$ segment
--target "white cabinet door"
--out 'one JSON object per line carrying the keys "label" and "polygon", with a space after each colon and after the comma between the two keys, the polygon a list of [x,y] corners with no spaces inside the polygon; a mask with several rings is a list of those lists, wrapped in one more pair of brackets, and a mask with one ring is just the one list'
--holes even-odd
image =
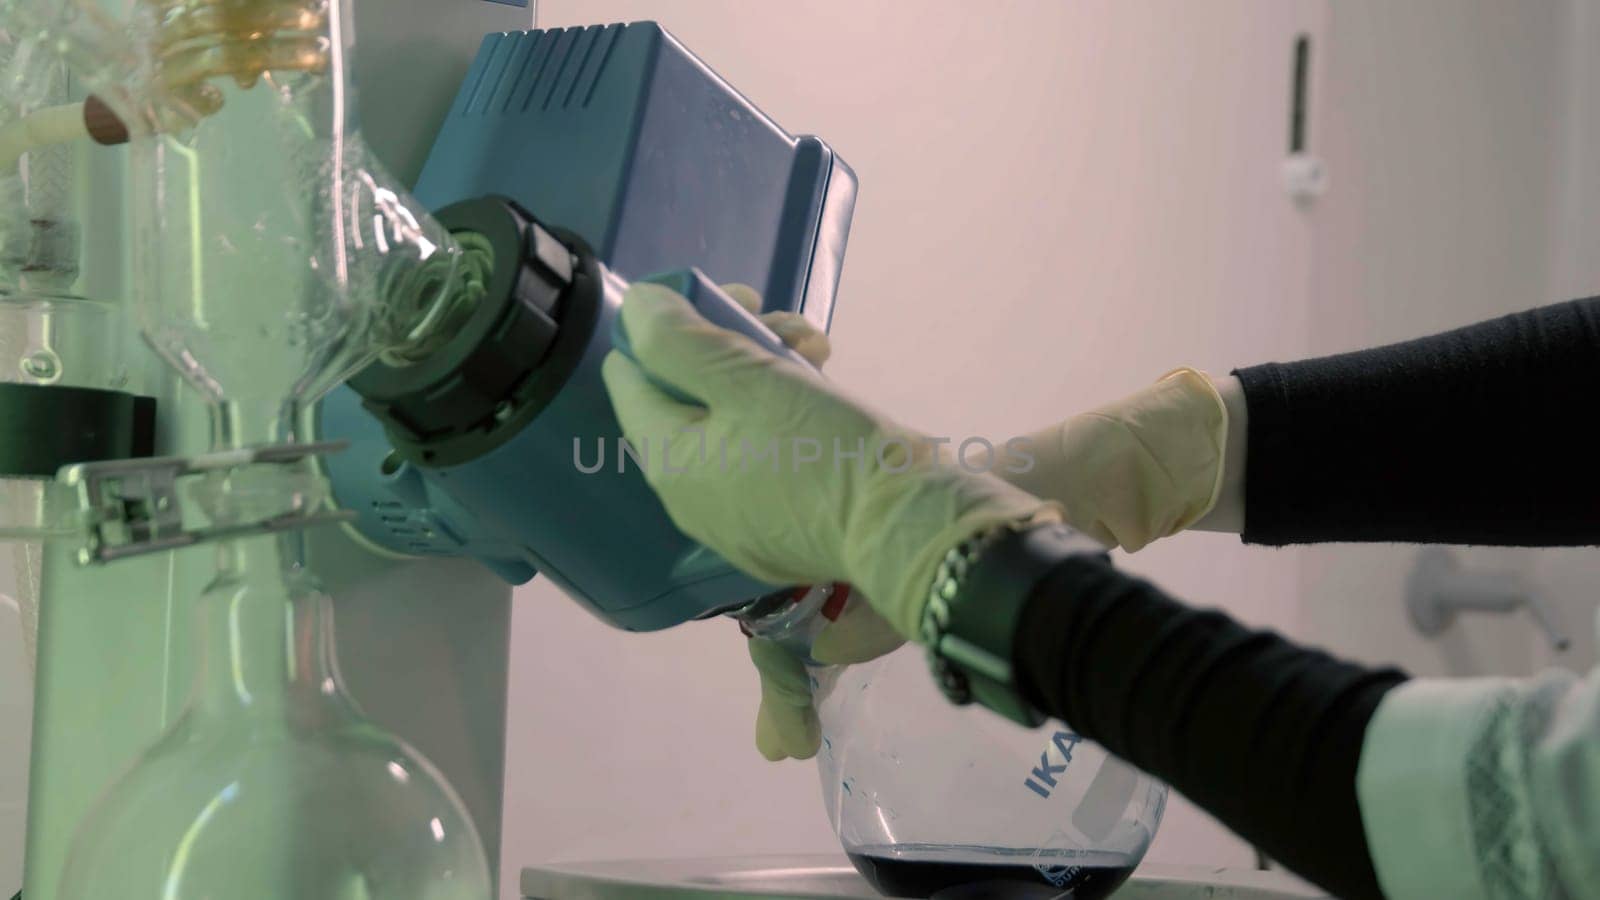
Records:
{"label": "white cabinet door", "polygon": [[[1328,164],[1332,188],[1309,212],[1314,232],[1310,350],[1322,354],[1419,336],[1549,302],[1600,292],[1600,246],[1595,209],[1600,199],[1600,119],[1592,59],[1600,52],[1600,14],[1588,0],[1527,4],[1449,0],[1343,0],[1330,6],[1321,79],[1313,102],[1312,143]],[[1526,673],[1549,658],[1528,616],[1463,618],[1438,639],[1423,638],[1408,624],[1403,605],[1404,583],[1419,553],[1414,547],[1323,547],[1302,551],[1302,634],[1338,651],[1372,661],[1395,662],[1419,674]],[[1585,667],[1592,662],[1593,591],[1582,587],[1600,577],[1600,557],[1591,552],[1548,554],[1531,551],[1479,550],[1457,554],[1463,565],[1518,572],[1550,589],[1562,626],[1575,640],[1569,663]]]}

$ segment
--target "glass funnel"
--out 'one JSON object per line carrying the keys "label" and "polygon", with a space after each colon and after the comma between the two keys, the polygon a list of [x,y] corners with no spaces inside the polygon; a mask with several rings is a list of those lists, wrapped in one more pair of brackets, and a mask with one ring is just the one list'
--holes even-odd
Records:
{"label": "glass funnel", "polygon": [[99,801],[77,829],[64,871],[61,898],[145,897],[178,900],[315,898],[319,900],[489,900],[492,884],[480,838],[461,802],[437,770],[413,748],[364,717],[342,685],[332,647],[330,602],[296,560],[292,538],[266,536],[221,546],[219,571],[200,599],[194,624],[198,651],[191,702],[174,724]]}
{"label": "glass funnel", "polygon": [[213,447],[226,449],[291,441],[302,410],[379,353],[439,319],[437,304],[453,302],[460,251],[453,239],[386,174],[362,142],[351,70],[355,31],[347,3],[339,0],[138,0],[135,21],[152,54],[147,110],[132,149],[137,278],[142,326],[151,345],[208,399],[214,410]]}

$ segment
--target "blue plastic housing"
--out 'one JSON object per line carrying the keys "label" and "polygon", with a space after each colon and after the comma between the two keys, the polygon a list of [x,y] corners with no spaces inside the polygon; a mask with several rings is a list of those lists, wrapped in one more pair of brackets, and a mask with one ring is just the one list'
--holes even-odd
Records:
{"label": "blue plastic housing", "polygon": [[821,139],[791,136],[658,25],[643,23],[498,34],[487,36],[420,177],[415,194],[432,208],[488,194],[509,196],[545,223],[577,232],[612,270],[630,280],[673,269],[698,267],[722,283],[746,283],[761,292],[769,309],[801,310],[820,327],[828,327],[856,194],[856,176]]}
{"label": "blue plastic housing", "polygon": [[410,555],[472,555],[510,583],[522,583],[541,570],[607,621],[629,630],[654,630],[740,605],[767,590],[677,531],[636,469],[619,475],[583,475],[574,464],[572,439],[583,441],[591,460],[596,440],[607,440],[613,469],[617,427],[598,375],[598,363],[610,349],[623,279],[661,273],[713,318],[761,337],[759,326],[711,283],[746,283],[763,292],[767,309],[799,311],[823,328],[829,324],[856,194],[855,174],[821,140],[789,135],[653,22],[489,35],[467,76],[419,180],[416,195],[434,209],[487,194],[508,196],[547,224],[572,230],[586,241],[611,271],[592,343],[567,387],[516,438],[467,465],[420,469],[396,458],[381,426],[349,389],[337,389],[322,405],[323,436],[351,441],[350,449],[327,460],[339,503],[358,514],[357,529],[374,544]]}

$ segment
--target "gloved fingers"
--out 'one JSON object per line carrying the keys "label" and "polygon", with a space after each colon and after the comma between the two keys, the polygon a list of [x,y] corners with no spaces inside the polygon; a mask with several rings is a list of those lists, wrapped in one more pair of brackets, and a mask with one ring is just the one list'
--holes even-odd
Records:
{"label": "gloved fingers", "polygon": [[762,322],[782,339],[786,345],[797,352],[815,367],[820,369],[831,356],[832,346],[828,335],[800,314],[786,311],[777,311],[761,315]]}
{"label": "gloved fingers", "polygon": [[828,664],[851,664],[865,662],[885,655],[900,647],[905,641],[888,621],[861,598],[853,597],[839,617],[821,629],[812,644],[811,655],[817,662]]}
{"label": "gloved fingers", "polygon": [[1229,412],[1212,379],[1194,369],[1179,369],[1134,395],[1081,414],[1029,437],[1034,464],[1025,471],[999,471],[1006,480],[1041,497],[1062,502],[1069,524],[1105,544],[1135,552],[1155,541],[1193,526],[1217,504],[1223,492]]}
{"label": "gloved fingers", "polygon": [[602,363],[602,377],[612,402],[613,408],[626,436],[635,439],[666,439],[693,426],[705,417],[707,411],[702,407],[679,402],[653,384],[638,365],[617,351],[611,351]]}
{"label": "gloved fingers", "polygon": [[705,402],[708,406],[725,397],[741,394],[740,383],[753,366],[764,366],[777,362],[779,358],[763,350],[747,337],[717,326],[703,318],[687,299],[663,286],[647,283],[634,283],[627,291],[620,314],[638,364],[655,378]]}
{"label": "gloved fingers", "polygon": [[761,681],[761,699],[756,722],[756,747],[769,762],[787,758],[808,759],[815,755],[820,745],[821,729],[812,701],[811,680],[802,661],[776,643],[753,637],[748,643],[749,652]]}
{"label": "gloved fingers", "polygon": [[760,317],[763,323],[783,340],[786,345],[797,352],[815,367],[820,369],[831,356],[832,348],[828,335],[800,314],[787,311],[762,312],[764,301],[759,292],[746,284],[724,284],[720,288],[748,311]]}
{"label": "gloved fingers", "polygon": [[760,316],[763,310],[764,300],[759,291],[748,285],[740,283],[721,284],[720,289],[741,305],[746,310],[754,315]]}
{"label": "gloved fingers", "polygon": [[757,749],[767,761],[778,762],[787,759],[805,760],[814,758],[820,746],[820,727],[814,710],[808,708],[804,710],[787,709],[764,702],[758,712],[756,735]]}

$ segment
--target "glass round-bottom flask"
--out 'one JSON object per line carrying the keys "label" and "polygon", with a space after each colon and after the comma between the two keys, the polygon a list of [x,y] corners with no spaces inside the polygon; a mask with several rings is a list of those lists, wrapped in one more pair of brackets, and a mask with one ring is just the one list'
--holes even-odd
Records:
{"label": "glass round-bottom flask", "polygon": [[1167,787],[1056,721],[1028,730],[982,707],[952,707],[935,685],[922,648],[910,644],[878,660],[857,666],[812,670],[824,744],[817,757],[825,807],[843,848],[859,872],[883,894],[900,897],[1028,897],[1097,900],[1116,891],[1140,862],[1155,836],[1165,805]]}
{"label": "glass round-bottom flask", "polygon": [[482,842],[461,801],[436,768],[401,739],[364,718],[341,684],[332,643],[330,601],[294,559],[293,539],[267,536],[240,540],[221,547],[219,571],[200,599],[196,616],[195,682],[189,705],[168,731],[103,795],[77,829],[63,875],[61,897],[268,900],[490,900],[493,890]]}

